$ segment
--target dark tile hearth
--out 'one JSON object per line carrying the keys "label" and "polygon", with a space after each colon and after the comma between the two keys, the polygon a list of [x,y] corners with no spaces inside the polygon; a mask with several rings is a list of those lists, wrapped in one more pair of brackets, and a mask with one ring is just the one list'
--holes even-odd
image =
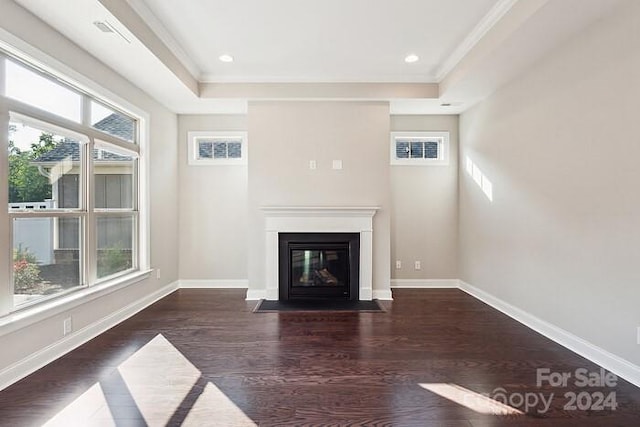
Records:
{"label": "dark tile hearth", "polygon": [[261,300],[253,311],[257,313],[280,312],[294,312],[299,311],[303,312],[314,311],[362,312],[385,312],[384,308],[377,300],[367,301],[351,301],[331,299],[332,300],[317,299],[313,300],[299,300],[277,301]]}

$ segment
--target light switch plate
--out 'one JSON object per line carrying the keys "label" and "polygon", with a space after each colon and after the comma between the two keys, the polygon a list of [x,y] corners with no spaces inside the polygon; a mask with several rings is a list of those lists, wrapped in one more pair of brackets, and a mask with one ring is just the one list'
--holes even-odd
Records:
{"label": "light switch plate", "polygon": [[333,161],[332,165],[334,170],[340,170],[344,167],[343,166],[342,160],[333,160]]}

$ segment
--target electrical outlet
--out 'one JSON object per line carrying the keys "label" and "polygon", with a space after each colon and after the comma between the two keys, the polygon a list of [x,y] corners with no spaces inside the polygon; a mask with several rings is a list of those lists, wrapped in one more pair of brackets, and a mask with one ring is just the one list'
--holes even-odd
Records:
{"label": "electrical outlet", "polygon": [[159,267],[157,270],[156,268],[156,278],[159,279],[161,278],[161,271]]}
{"label": "electrical outlet", "polygon": [[421,262],[419,261],[415,261],[415,265],[414,266],[415,270],[421,270]]}
{"label": "electrical outlet", "polygon": [[316,160],[310,160],[309,163],[309,169],[312,170],[316,170],[317,168],[317,164]]}
{"label": "electrical outlet", "polygon": [[397,269],[401,269],[402,267],[402,265],[401,260],[396,260],[395,267]]}
{"label": "electrical outlet", "polygon": [[343,166],[342,160],[333,160],[332,165],[333,169],[336,170],[340,170],[344,167]]}
{"label": "electrical outlet", "polygon": [[65,336],[72,332],[72,319],[73,318],[69,317],[63,320],[63,336]]}

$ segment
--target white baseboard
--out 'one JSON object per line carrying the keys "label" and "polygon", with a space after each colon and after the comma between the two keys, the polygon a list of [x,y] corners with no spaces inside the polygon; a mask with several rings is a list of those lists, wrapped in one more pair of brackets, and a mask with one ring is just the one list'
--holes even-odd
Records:
{"label": "white baseboard", "polygon": [[459,279],[391,279],[391,288],[459,288]]}
{"label": "white baseboard", "polygon": [[384,300],[393,300],[391,290],[373,290],[373,299]]}
{"label": "white baseboard", "polygon": [[599,365],[611,372],[635,385],[640,387],[640,367],[585,340],[563,329],[545,321],[486,292],[465,282],[460,281],[459,286],[461,290],[482,301],[528,327],[561,345]]}
{"label": "white baseboard", "polygon": [[247,292],[246,300],[252,301],[254,300],[258,300],[265,299],[267,295],[266,294],[266,290],[258,290],[248,289]]}
{"label": "white baseboard", "polygon": [[0,371],[0,391],[55,360],[127,319],[167,295],[178,289],[178,282],[174,282],[89,325],[66,336],[60,340],[38,351]]}
{"label": "white baseboard", "polygon": [[179,288],[214,289],[232,288],[237,289],[248,289],[248,279],[217,279],[215,280],[179,280]]}
{"label": "white baseboard", "polygon": [[375,292],[371,289],[370,288],[366,289],[359,289],[359,300],[370,301],[374,298],[373,293]]}

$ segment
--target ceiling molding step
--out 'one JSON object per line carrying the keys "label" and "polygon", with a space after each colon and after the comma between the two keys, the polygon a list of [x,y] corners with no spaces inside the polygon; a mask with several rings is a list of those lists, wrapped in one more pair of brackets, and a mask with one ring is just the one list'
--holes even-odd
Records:
{"label": "ceiling molding step", "polygon": [[129,3],[125,1],[113,0],[98,0],[104,7],[142,43],[155,56],[194,94],[198,95],[198,80],[165,43],[151,28]]}
{"label": "ceiling molding step", "polygon": [[530,71],[535,63],[597,21],[607,14],[619,4],[629,0],[528,0],[517,2],[485,35],[476,45],[440,83],[440,91],[442,99],[464,99],[469,107],[482,100],[518,76]]}
{"label": "ceiling molding step", "polygon": [[439,97],[439,85],[435,83],[200,83],[200,98],[219,98],[232,99],[237,98],[257,100],[357,100],[361,99],[370,100],[385,100],[401,98],[408,99],[435,99]]}
{"label": "ceiling molding step", "polygon": [[282,83],[337,83],[344,84],[369,82],[382,83],[433,83],[437,84],[435,77],[430,74],[423,74],[419,76],[398,74],[396,75],[365,75],[360,77],[350,76],[352,77],[328,78],[324,75],[308,76],[301,77],[296,75],[284,76],[247,75],[239,76],[223,76],[213,73],[204,73],[200,75],[200,83]]}
{"label": "ceiling molding step", "polygon": [[174,38],[169,31],[143,0],[127,0],[132,9],[139,15],[167,47],[182,63],[197,80],[202,80],[202,72],[200,68],[184,49],[180,43]]}
{"label": "ceiling molding step", "polygon": [[437,82],[442,81],[447,75],[473,48],[487,33],[495,25],[499,22],[502,17],[520,0],[499,0],[492,8],[473,29],[462,42],[443,63],[441,67],[436,71],[435,76]]}
{"label": "ceiling molding step", "polygon": [[[487,57],[500,48],[503,44],[515,32],[539,10],[551,0],[532,0],[520,1],[516,0],[510,6],[491,26],[485,29],[482,35],[466,53],[458,61],[448,72],[443,72],[444,75],[440,81],[441,94],[445,94],[454,85],[458,82],[463,80],[468,76],[473,74],[477,66]],[[508,0],[503,1],[505,8]]]}

